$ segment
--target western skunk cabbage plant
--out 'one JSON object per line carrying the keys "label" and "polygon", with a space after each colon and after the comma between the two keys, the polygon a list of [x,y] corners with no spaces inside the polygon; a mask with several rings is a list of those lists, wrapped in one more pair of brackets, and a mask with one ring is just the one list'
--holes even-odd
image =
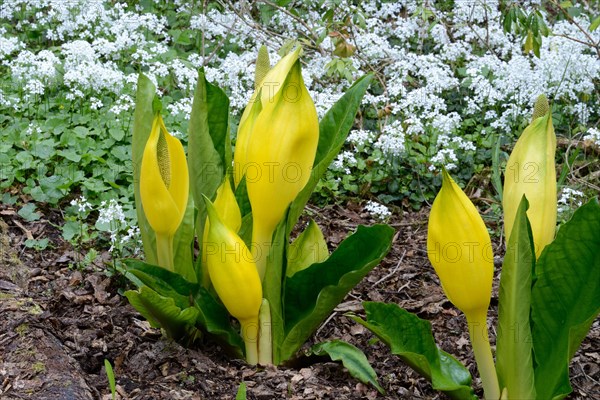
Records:
{"label": "western skunk cabbage plant", "polygon": [[[386,225],[360,226],[330,254],[320,228],[313,222],[292,242],[290,236],[315,186],[343,145],[372,76],[362,77],[348,90],[319,122],[314,104],[303,82],[299,48],[285,56],[271,69],[267,50],[260,49],[255,78],[255,90],[240,120],[233,154],[229,128],[229,100],[221,89],[207,81],[200,69],[189,125],[186,165],[182,150],[166,132],[162,123],[160,102],[155,99],[155,86],[142,74],[138,81],[133,139],[133,152],[136,204],[146,260],[127,260],[125,274],[138,288],[125,293],[130,302],[153,326],[163,328],[168,336],[188,344],[205,335],[221,342],[235,355],[244,356],[249,364],[279,364],[290,359],[351,289],[380,261],[390,248],[393,230]],[[146,166],[146,153],[150,154],[151,168]],[[189,189],[179,182],[189,177]]]}
{"label": "western skunk cabbage plant", "polygon": [[[490,239],[483,221],[473,204],[444,170],[442,187],[433,204],[429,218],[427,248],[429,257],[448,299],[465,314],[486,399],[562,399],[572,391],[569,381],[569,363],[600,311],[600,206],[597,198],[580,207],[569,221],[562,225],[555,239],[556,187],[553,158],[555,141],[549,108],[543,96],[536,105],[533,121],[520,138],[509,160],[504,189],[504,206],[507,242],[500,282],[495,363],[488,340],[487,314],[491,293],[493,262]],[[386,343],[402,360],[431,381],[433,387],[456,399],[475,399],[470,373],[461,363],[435,345],[430,323],[393,304],[366,302],[366,320],[353,316],[354,320],[368,328]],[[524,165],[530,162],[540,166],[540,175],[535,183],[516,180],[511,165]]]}
{"label": "western skunk cabbage plant", "polygon": [[444,169],[442,187],[432,206],[429,219],[427,243],[427,251],[430,261],[439,277],[445,293],[449,300],[464,313],[467,319],[473,349],[482,380],[486,398],[498,398],[500,394],[488,337],[487,314],[491,296],[493,273],[493,259],[491,241],[486,227],[475,206]]}
{"label": "western skunk cabbage plant", "polygon": [[552,114],[546,97],[542,94],[536,102],[531,122],[526,128],[516,143],[507,163],[502,202],[504,210],[505,238],[508,243],[518,208],[524,194],[531,205],[527,213],[530,221],[533,234],[536,257],[540,255],[544,247],[554,239],[557,217],[557,194],[555,160],[556,140],[552,120]]}

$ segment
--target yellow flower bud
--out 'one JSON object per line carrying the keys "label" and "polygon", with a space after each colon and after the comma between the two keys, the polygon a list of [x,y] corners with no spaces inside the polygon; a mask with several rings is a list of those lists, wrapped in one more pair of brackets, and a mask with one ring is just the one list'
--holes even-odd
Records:
{"label": "yellow flower bud", "polygon": [[[231,187],[229,176],[226,176],[222,184],[217,190],[214,206],[218,214],[220,219],[228,228],[237,233],[241,227],[242,221],[241,213],[234,194]],[[204,228],[203,237],[202,268],[202,283],[207,289],[210,285],[210,277],[206,261],[206,244],[208,240],[208,235],[210,228],[210,221],[207,216]]]}
{"label": "yellow flower bud", "polygon": [[209,200],[205,198],[210,225],[206,246],[206,259],[211,280],[218,295],[230,314],[242,322],[257,319],[262,299],[262,288],[261,283],[252,254],[238,234],[229,227],[225,225],[215,207]]}
{"label": "yellow flower bud", "polygon": [[231,315],[240,321],[241,327],[241,333],[245,343],[247,363],[254,364],[258,363],[258,347],[259,313],[262,301],[262,290],[261,281],[252,255],[242,239],[229,227],[223,223],[214,205],[205,197],[210,226],[207,240],[205,244],[206,261],[213,286],[217,294]]}
{"label": "yellow flower bud", "polygon": [[465,194],[444,169],[442,187],[434,201],[429,217],[427,245],[428,256],[441,282],[445,294],[453,304],[467,315],[484,315],[490,303],[493,274],[493,257],[490,237],[483,221],[476,208]]}
{"label": "yellow flower bud", "polygon": [[319,136],[319,125],[315,106],[303,82],[298,58],[300,48],[283,58],[264,78],[242,118],[235,157],[235,172],[246,176],[246,182],[253,215],[253,245],[261,248],[256,253],[262,255],[256,261],[262,279],[266,265],[266,253],[273,233],[289,205],[308,182],[315,157]]}
{"label": "yellow flower bud", "polygon": [[270,70],[268,70],[268,53],[264,47],[260,49],[257,61],[255,83],[256,89],[251,98],[242,115],[238,128],[234,158],[234,181],[236,188],[239,183],[246,172],[248,167],[248,147],[254,124],[264,105],[268,103],[272,103],[275,94],[281,90],[288,75],[292,67],[298,59],[301,48],[299,48],[284,57]]}
{"label": "yellow flower bud", "polygon": [[555,162],[556,138],[552,122],[552,117],[546,97],[541,95],[535,105],[533,119],[517,141],[508,161],[505,175],[503,195],[504,223],[506,242],[509,240],[517,210],[524,193],[530,205],[527,213],[531,226],[535,248],[536,258],[540,255],[544,247],[553,241],[555,235],[557,214],[557,195]]}

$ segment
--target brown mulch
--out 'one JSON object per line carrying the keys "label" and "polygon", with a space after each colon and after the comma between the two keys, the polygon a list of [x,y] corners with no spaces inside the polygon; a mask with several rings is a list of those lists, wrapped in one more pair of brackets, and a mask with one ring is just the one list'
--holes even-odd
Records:
{"label": "brown mulch", "polygon": [[[425,251],[427,214],[397,211],[390,224],[397,230],[392,251],[344,300],[318,330],[307,345],[334,338],[348,341],[363,350],[376,371],[387,394],[383,395],[352,378],[340,364],[325,361],[294,367],[251,368],[242,361],[229,358],[216,343],[202,342],[198,348],[188,349],[164,338],[159,330],[154,329],[130,306],[121,294],[125,288],[118,276],[109,276],[105,264],[109,259],[106,252],[93,264],[80,271],[69,266],[81,255],[60,238],[60,232],[48,222],[60,223],[59,215],[49,210],[49,218],[27,224],[8,206],[0,205],[0,400],[23,399],[47,400],[111,399],[103,362],[108,358],[114,367],[118,392],[121,399],[233,399],[241,381],[247,383],[249,399],[444,399],[445,395],[433,391],[429,383],[405,365],[368,331],[343,315],[350,311],[364,316],[361,301],[393,302],[431,322],[438,345],[467,365],[476,376],[465,319],[444,297]],[[571,382],[575,392],[569,398],[600,399],[600,320],[596,321],[571,363]],[[359,224],[375,223],[357,204],[350,203],[342,207],[308,208],[306,212],[320,224],[333,249]],[[24,248],[24,242],[28,237],[51,238],[52,248],[39,252]],[[490,318],[495,326],[497,306],[497,283],[492,300]],[[477,393],[481,396],[481,389],[476,381]]]}

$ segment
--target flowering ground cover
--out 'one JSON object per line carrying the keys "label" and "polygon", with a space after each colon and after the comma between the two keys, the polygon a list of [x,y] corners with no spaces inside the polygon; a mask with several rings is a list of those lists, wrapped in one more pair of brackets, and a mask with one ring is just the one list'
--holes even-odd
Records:
{"label": "flowering ground cover", "polygon": [[[443,166],[480,209],[499,255],[502,241],[502,175],[517,137],[530,122],[534,101],[542,94],[548,96],[557,139],[558,225],[568,220],[575,209],[600,192],[600,9],[597,2],[459,0],[434,2],[406,1],[304,1],[217,2],[76,0],[3,0],[0,4],[0,218],[7,223],[0,244],[0,305],[4,326],[0,334],[2,384],[0,396],[16,396],[33,391],[41,398],[97,398],[108,393],[102,360],[113,360],[121,395],[131,399],[233,397],[240,381],[248,382],[250,398],[374,398],[378,391],[351,379],[337,363],[314,364],[314,357],[300,360],[292,367],[256,371],[224,357],[213,342],[190,350],[164,340],[122,299],[128,286],[120,274],[123,257],[143,257],[133,195],[132,134],[137,78],[143,72],[156,87],[167,128],[187,148],[193,96],[201,66],[208,81],[222,88],[230,99],[230,128],[235,148],[238,123],[255,87],[255,63],[259,46],[266,45],[272,64],[300,44],[303,49],[301,73],[320,119],[360,76],[370,73],[374,76],[343,148],[318,184],[302,221],[311,215],[322,228],[331,250],[360,223],[388,222],[397,230],[391,254],[357,286],[309,341],[343,338],[365,350],[390,398],[432,398],[439,395],[376,342],[371,334],[342,315],[347,311],[360,312],[360,301],[390,301],[431,321],[440,347],[461,359],[475,373],[463,320],[445,299],[424,251],[426,214],[440,186]],[[598,397],[600,330],[597,319],[571,367],[575,397]],[[78,382],[72,394],[51,392],[66,374]],[[495,323],[498,297],[495,286],[490,309]],[[70,368],[56,372],[51,365],[55,357]]]}

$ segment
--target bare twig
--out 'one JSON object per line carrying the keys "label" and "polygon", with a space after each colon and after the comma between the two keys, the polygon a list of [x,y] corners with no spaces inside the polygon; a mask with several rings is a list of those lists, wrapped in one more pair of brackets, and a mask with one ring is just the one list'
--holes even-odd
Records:
{"label": "bare twig", "polygon": [[579,29],[589,42],[582,41],[565,35],[555,35],[557,36],[561,36],[573,41],[586,45],[594,49],[600,58],[600,42],[596,43],[590,33],[579,24],[558,2],[557,0],[550,0],[550,3],[558,9],[565,17],[568,21]]}
{"label": "bare twig", "polygon": [[393,270],[373,284],[372,287],[374,287],[388,279],[394,275],[400,267],[403,260],[406,254],[406,250],[405,249],[397,264]]}

